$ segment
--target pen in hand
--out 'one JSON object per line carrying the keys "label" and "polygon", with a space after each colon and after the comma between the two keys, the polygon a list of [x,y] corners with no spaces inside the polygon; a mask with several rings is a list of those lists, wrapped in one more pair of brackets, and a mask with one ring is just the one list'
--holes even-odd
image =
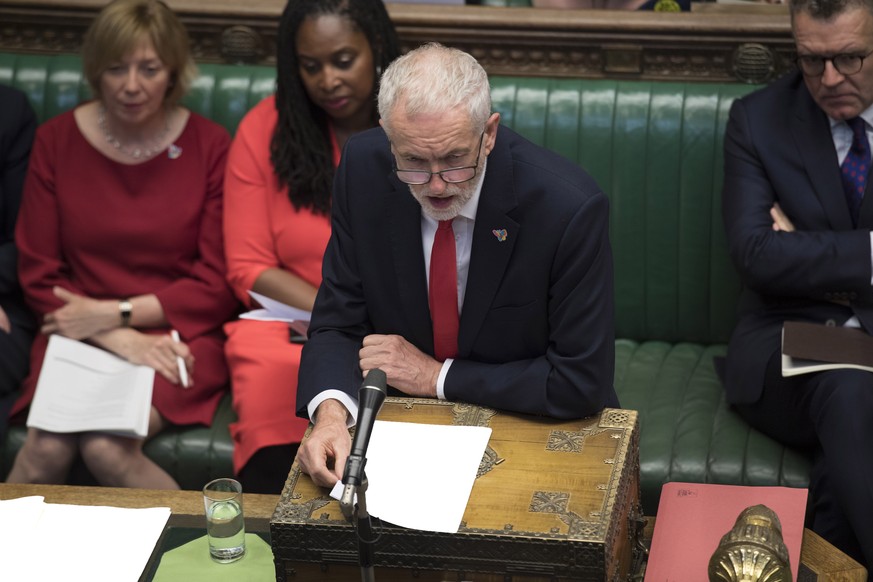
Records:
{"label": "pen in hand", "polygon": [[[183,388],[189,388],[189,382],[186,365],[183,358],[177,355],[176,358],[177,365],[180,378],[180,382]],[[170,333],[174,342],[181,343],[179,334],[177,330],[173,329]]]}

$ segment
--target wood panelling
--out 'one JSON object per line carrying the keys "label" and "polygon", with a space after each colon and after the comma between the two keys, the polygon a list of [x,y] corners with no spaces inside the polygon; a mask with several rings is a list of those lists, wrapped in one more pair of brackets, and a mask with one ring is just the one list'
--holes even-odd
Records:
{"label": "wood panelling", "polygon": [[[467,50],[481,61],[490,74],[563,77],[764,82],[793,67],[794,52],[787,10],[769,10],[758,13],[697,11],[686,13],[671,13],[427,5],[419,4],[388,4],[405,51],[430,40]],[[283,0],[168,0],[191,33],[196,59],[201,62],[238,62],[272,64],[275,60],[275,38]],[[0,52],[77,52],[86,27],[105,0],[0,0]]]}

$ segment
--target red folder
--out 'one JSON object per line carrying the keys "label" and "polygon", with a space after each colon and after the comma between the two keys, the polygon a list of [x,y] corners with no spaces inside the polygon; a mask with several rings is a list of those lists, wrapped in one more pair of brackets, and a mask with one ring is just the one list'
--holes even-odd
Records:
{"label": "red folder", "polygon": [[804,489],[780,487],[757,487],[673,482],[663,485],[645,577],[645,582],[700,582],[708,579],[708,564],[721,539],[733,526],[740,513],[747,507],[762,504],[775,511],[781,521],[783,540],[788,550],[793,580],[797,580],[803,531],[803,526],[808,490]]}

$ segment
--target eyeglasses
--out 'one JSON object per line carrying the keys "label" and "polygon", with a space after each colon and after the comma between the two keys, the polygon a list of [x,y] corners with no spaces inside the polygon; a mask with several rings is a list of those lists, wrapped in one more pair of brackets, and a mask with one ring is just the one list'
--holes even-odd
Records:
{"label": "eyeglasses", "polygon": [[804,75],[814,77],[821,76],[824,72],[826,62],[830,61],[838,73],[847,76],[857,74],[861,69],[865,59],[873,53],[873,49],[864,55],[854,54],[839,54],[828,57],[819,55],[801,55],[796,58],[796,62]]}
{"label": "eyeglasses", "polygon": [[473,179],[476,175],[484,133],[484,129],[480,137],[479,144],[477,150],[477,156],[474,165],[450,168],[434,172],[423,170],[416,170],[398,169],[395,161],[393,170],[399,180],[407,184],[414,185],[423,185],[430,182],[434,174],[438,174],[444,182],[454,184],[466,182]]}

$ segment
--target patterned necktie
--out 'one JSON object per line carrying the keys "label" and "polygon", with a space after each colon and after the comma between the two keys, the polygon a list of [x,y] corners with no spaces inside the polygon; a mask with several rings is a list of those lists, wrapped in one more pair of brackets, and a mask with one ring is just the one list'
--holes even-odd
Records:
{"label": "patterned necktie", "polygon": [[868,173],[871,161],[871,152],[866,132],[866,123],[862,118],[856,117],[846,121],[853,133],[852,143],[849,151],[841,166],[843,186],[853,223],[857,227],[861,203],[866,187]]}
{"label": "patterned necktie", "polygon": [[440,361],[455,357],[457,353],[457,340],[459,325],[457,282],[457,268],[454,233],[451,220],[440,221],[433,243],[430,267],[430,307],[433,326],[435,358]]}

